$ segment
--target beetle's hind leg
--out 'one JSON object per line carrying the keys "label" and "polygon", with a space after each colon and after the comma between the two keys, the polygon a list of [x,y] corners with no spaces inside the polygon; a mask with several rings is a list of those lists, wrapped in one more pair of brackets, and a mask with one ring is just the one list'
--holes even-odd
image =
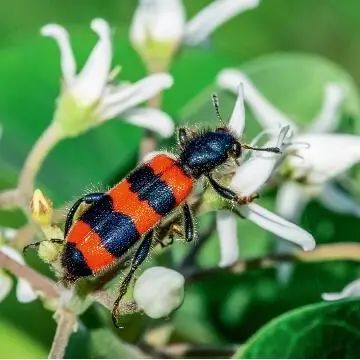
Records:
{"label": "beetle's hind leg", "polygon": [[153,238],[154,231],[150,230],[144,237],[140,245],[135,254],[131,264],[130,269],[128,273],[123,280],[120,286],[119,293],[114,303],[112,313],[112,319],[115,327],[120,328],[117,318],[119,314],[119,305],[121,300],[126,293],[129,285],[134,274],[137,269],[143,262],[146,258],[150,250]]}

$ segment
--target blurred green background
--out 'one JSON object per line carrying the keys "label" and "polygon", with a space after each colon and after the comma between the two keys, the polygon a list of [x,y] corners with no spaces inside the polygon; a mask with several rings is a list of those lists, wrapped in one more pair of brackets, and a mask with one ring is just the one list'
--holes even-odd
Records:
{"label": "blurred green background", "polygon": [[[224,66],[241,66],[271,101],[302,123],[310,121],[320,107],[324,84],[330,80],[340,80],[349,84],[350,94],[344,109],[341,130],[359,133],[360,109],[356,85],[360,79],[360,2],[356,0],[263,0],[259,7],[238,16],[216,31],[210,43],[201,48],[183,50],[171,69],[176,86],[165,94],[164,108],[180,123],[216,121],[208,99],[216,75]],[[60,74],[58,50],[53,42],[40,36],[39,29],[44,23],[57,22],[69,28],[79,64],[85,60],[96,38],[89,29],[90,19],[103,16],[114,27],[114,64],[123,65],[120,79],[135,80],[145,75],[145,69],[128,42],[128,27],[137,1],[131,0],[79,0],[75,1],[1,0],[0,5],[0,122],[3,126],[3,136],[0,142],[0,185],[4,188],[15,184],[18,172],[32,145],[51,119],[59,86]],[[222,274],[190,285],[186,290],[185,303],[170,319],[152,322],[142,316],[128,319],[128,332],[108,335],[116,343],[121,336],[133,342],[141,340],[144,327],[169,323],[173,326],[172,339],[212,345],[240,345],[268,321],[288,310],[320,301],[321,292],[339,290],[346,284],[360,275],[357,263],[343,261],[296,266],[293,277],[287,285],[278,285],[275,270],[253,270],[241,275]],[[58,206],[96,187],[104,187],[120,179],[134,166],[143,130],[117,121],[112,121],[77,138],[63,141],[49,156],[41,171],[38,183]],[[0,306],[0,357],[46,357],[55,329],[55,322],[39,301],[29,305],[18,304],[13,292]],[[314,201],[307,207],[300,224],[314,235],[318,243],[359,241],[358,218],[331,213]],[[88,356],[113,357],[121,356],[121,343],[109,348],[108,354],[95,340],[98,329],[109,325],[107,317],[97,309],[91,309],[84,317],[85,324],[72,340],[67,355],[74,357]],[[240,246],[243,256],[260,256],[274,249],[273,238],[253,224],[241,221],[239,225]],[[204,266],[216,264],[219,252],[216,234],[209,239],[201,252],[198,263]],[[18,211],[6,212],[0,211],[0,225],[19,226],[25,221]],[[189,18],[210,1],[186,0],[185,4]],[[294,357],[326,355],[308,345],[302,349],[294,347]],[[222,110],[225,115],[229,113],[234,99],[231,95],[221,94]],[[274,203],[274,192],[269,192],[260,201],[272,210]],[[173,250],[176,260],[189,249],[183,244],[176,244]],[[254,134],[259,128],[248,113],[249,133]],[[30,262],[42,272],[48,270],[30,255]],[[291,350],[285,355],[280,352],[268,352],[269,356],[292,356]],[[345,341],[340,335],[332,344],[334,348]],[[336,312],[340,322],[347,318],[341,309]],[[162,147],[171,147],[173,142],[163,142]],[[309,341],[314,334],[307,334],[309,338],[293,340]],[[246,355],[260,355],[254,350]],[[349,351],[348,356],[359,354]],[[200,226],[207,219],[200,219]],[[356,168],[354,174],[360,179]]]}

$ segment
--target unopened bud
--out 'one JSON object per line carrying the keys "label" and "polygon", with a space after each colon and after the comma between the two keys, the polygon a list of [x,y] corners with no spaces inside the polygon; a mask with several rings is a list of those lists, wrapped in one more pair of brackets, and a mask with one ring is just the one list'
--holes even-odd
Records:
{"label": "unopened bud", "polygon": [[155,319],[168,316],[171,312],[180,306],[184,297],[184,287],[185,279],[181,274],[174,270],[163,267],[153,267],[146,270],[137,280],[134,287],[134,298],[137,305],[148,316]]}
{"label": "unopened bud", "polygon": [[140,0],[131,25],[130,38],[133,45],[141,56],[151,71],[163,71],[171,61],[173,55],[179,46],[183,38],[185,23],[185,14],[183,5],[180,0]]}
{"label": "unopened bud", "polygon": [[42,190],[36,189],[33,195],[33,197],[30,205],[31,213],[33,220],[39,224],[39,225],[44,226],[51,224],[51,221],[53,212],[52,203],[49,199],[45,197],[41,191]]}

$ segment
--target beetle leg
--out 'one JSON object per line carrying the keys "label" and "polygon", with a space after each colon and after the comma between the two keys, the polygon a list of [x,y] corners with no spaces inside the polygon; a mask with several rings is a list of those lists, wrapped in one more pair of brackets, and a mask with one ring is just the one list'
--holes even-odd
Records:
{"label": "beetle leg", "polygon": [[189,138],[188,135],[186,128],[182,127],[181,126],[178,130],[178,140],[181,146],[183,146],[187,143]]}
{"label": "beetle leg", "polygon": [[71,226],[72,225],[74,216],[80,205],[84,202],[87,204],[92,204],[98,201],[103,197],[104,193],[92,193],[84,196],[77,200],[70,209],[67,216],[64,229],[64,236],[66,237]]}
{"label": "beetle leg", "polygon": [[241,204],[247,204],[251,203],[254,199],[258,198],[260,196],[258,194],[254,194],[249,196],[240,196],[230,189],[223,186],[216,182],[210,174],[208,174],[207,177],[211,185],[216,192],[221,196],[229,200],[237,202]]}
{"label": "beetle leg", "polygon": [[26,245],[23,249],[23,251],[24,253],[31,248],[35,248],[39,247],[40,244],[44,242],[48,242],[60,244],[64,243],[64,240],[62,239],[50,239],[48,240],[44,240],[36,242]]}
{"label": "beetle leg", "polygon": [[153,238],[154,231],[150,230],[144,237],[139,247],[136,252],[132,261],[130,269],[128,273],[123,280],[120,286],[119,294],[114,303],[112,313],[112,319],[115,327],[119,328],[118,322],[117,318],[119,314],[119,310],[118,308],[121,300],[126,293],[129,285],[134,273],[137,269],[142,263],[145,259],[149,253]]}
{"label": "beetle leg", "polygon": [[194,228],[194,223],[192,213],[190,207],[186,202],[183,206],[183,214],[185,239],[187,242],[191,242],[194,238],[195,237]]}

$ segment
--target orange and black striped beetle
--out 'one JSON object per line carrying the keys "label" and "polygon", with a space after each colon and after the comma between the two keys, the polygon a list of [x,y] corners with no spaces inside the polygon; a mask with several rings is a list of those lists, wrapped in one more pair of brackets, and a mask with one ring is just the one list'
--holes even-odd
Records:
{"label": "orange and black striped beetle", "polygon": [[[256,148],[241,144],[227,127],[220,127],[216,129],[198,132],[183,128],[178,129],[179,154],[159,153],[133,170],[128,176],[105,193],[94,193],[83,196],[75,202],[68,213],[65,224],[65,245],[60,259],[67,277],[75,279],[96,274],[104,270],[137,244],[139,244],[133,256],[130,268],[120,286],[119,294],[114,304],[112,314],[113,322],[117,327],[117,311],[119,303],[126,291],[134,273],[148,255],[156,228],[160,221],[176,208],[182,208],[184,223],[184,238],[190,242],[194,237],[194,226],[190,207],[186,201],[197,180],[203,176],[207,177],[211,185],[219,195],[229,200],[243,203],[246,199],[241,198],[234,192],[215,181],[212,175],[213,170],[231,158],[236,160],[241,156],[242,148],[264,151],[279,152],[279,148]],[[82,202],[91,206],[75,221],[74,216]],[[220,117],[216,102],[214,102],[218,117]]]}

